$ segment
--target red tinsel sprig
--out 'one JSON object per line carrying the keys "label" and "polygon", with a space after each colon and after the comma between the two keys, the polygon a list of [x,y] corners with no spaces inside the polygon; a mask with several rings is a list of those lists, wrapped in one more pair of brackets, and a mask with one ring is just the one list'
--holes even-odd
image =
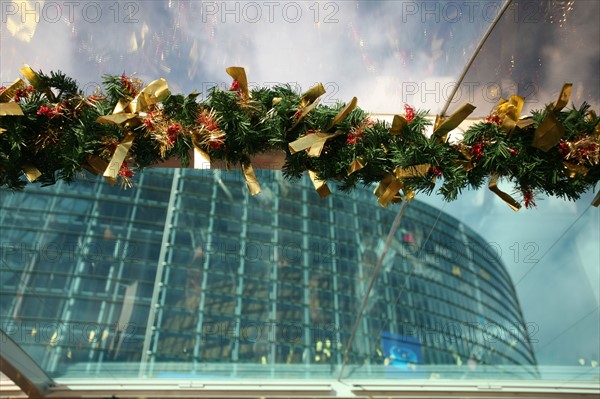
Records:
{"label": "red tinsel sprig", "polygon": [[537,205],[536,206],[534,195],[531,189],[527,188],[526,187],[523,191],[523,193],[524,203],[526,208],[536,207]]}
{"label": "red tinsel sprig", "polygon": [[484,154],[483,150],[484,146],[483,142],[476,142],[478,143],[473,144],[471,148],[471,153],[474,159],[474,161],[478,161]]}
{"label": "red tinsel sprig", "polygon": [[415,113],[414,108],[407,104],[404,104],[405,116],[405,120],[406,118],[407,122],[412,122],[414,118]]}

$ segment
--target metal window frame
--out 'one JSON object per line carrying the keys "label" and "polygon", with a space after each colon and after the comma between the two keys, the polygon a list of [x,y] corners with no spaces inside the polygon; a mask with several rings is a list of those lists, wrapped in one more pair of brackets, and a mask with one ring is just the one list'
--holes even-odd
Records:
{"label": "metal window frame", "polygon": [[[43,397],[50,392],[50,388],[54,386],[54,382],[26,352],[9,336],[0,328],[0,371],[13,381],[24,393],[30,397]],[[4,395],[0,391],[0,396]]]}
{"label": "metal window frame", "polygon": [[596,398],[600,393],[600,385],[594,383],[533,381],[518,382],[504,381],[406,381],[402,382],[386,380],[338,381],[332,379],[312,381],[294,380],[265,383],[248,380],[226,381],[200,381],[178,380],[159,381],[155,380],[123,380],[121,385],[120,380],[70,380],[49,390],[48,398],[66,398],[85,397],[90,399],[111,397],[126,398],[138,397],[151,398],[198,398],[209,397],[232,398],[256,397],[267,398],[356,398],[375,397],[402,398],[503,398],[514,397],[535,399],[556,398]]}

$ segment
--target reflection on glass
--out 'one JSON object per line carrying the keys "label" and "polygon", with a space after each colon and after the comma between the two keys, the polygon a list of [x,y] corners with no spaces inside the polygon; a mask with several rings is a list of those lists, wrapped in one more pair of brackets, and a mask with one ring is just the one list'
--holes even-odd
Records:
{"label": "reflection on glass", "polygon": [[142,376],[246,376],[263,373],[316,377],[337,377],[346,350],[349,359],[346,377],[365,375],[386,377],[404,371],[412,378],[430,377],[423,367],[464,364],[463,374],[493,371],[507,377],[528,378],[537,377],[536,361],[512,282],[492,246],[457,220],[417,201],[410,204],[387,253],[351,348],[347,347],[357,315],[381,254],[395,210],[379,208],[368,191],[362,190],[314,201],[318,197],[307,178],[294,183],[283,180],[280,172],[263,172],[258,175],[266,195],[251,198],[238,174],[187,170],[144,170],[134,190],[123,191],[96,180],[69,186],[63,184],[4,196],[0,216],[9,243],[3,251],[2,320],[3,329],[53,376],[71,376],[99,372],[110,373],[128,363],[127,373]]}

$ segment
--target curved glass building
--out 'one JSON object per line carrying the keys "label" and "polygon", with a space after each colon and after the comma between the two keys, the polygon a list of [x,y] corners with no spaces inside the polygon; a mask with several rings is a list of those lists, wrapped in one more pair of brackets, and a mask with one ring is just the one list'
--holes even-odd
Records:
{"label": "curved glass building", "polygon": [[[360,189],[348,194],[337,192],[321,201],[308,178],[295,182],[282,180],[280,171],[261,171],[257,175],[264,192],[251,198],[239,172],[154,169],[136,175],[135,189],[126,191],[97,180],[39,188],[31,187],[21,193],[2,193],[0,219],[2,230],[0,319],[2,330],[46,370],[57,376],[117,369],[123,363],[130,374],[161,376],[198,375],[218,376],[258,372],[280,373],[319,370],[320,375],[335,376],[347,356],[348,371],[369,374],[401,372],[423,374],[429,365],[460,365],[466,374],[480,367],[521,367],[528,373],[535,373],[535,358],[528,338],[530,328],[524,321],[511,279],[495,252],[495,248],[457,220],[416,200],[410,203],[383,259],[387,235],[398,208],[381,209],[370,191]],[[364,300],[379,261],[382,265],[368,300]],[[356,321],[363,306],[365,316]]]}

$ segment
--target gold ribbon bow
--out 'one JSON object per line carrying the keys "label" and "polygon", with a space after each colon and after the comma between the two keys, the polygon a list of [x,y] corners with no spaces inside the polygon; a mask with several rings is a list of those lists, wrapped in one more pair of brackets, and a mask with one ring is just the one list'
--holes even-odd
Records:
{"label": "gold ribbon bow", "polygon": [[509,100],[501,99],[499,103],[496,108],[495,114],[500,118],[501,122],[501,126],[504,131],[510,136],[510,135],[518,124],[520,118],[520,114],[522,110],[524,103],[524,98],[516,95],[512,95]]}
{"label": "gold ribbon bow", "polygon": [[374,191],[374,193],[378,198],[378,203],[385,208],[391,203],[401,202],[403,199],[399,192],[401,188],[408,202],[414,198],[414,193],[411,189],[405,188],[402,179],[426,176],[431,166],[430,164],[421,164],[419,165],[415,165],[404,168],[399,167],[394,170],[394,172],[386,175],[379,184]]}
{"label": "gold ribbon bow", "polygon": [[453,130],[457,127],[473,112],[476,107],[472,105],[467,103],[462,106],[456,111],[448,117],[443,117],[437,116],[434,125],[434,130],[433,135],[438,142],[446,142],[447,136],[448,133]]}
{"label": "gold ribbon bow", "polygon": [[133,143],[135,134],[130,130],[142,124],[140,114],[151,111],[157,104],[165,100],[170,94],[166,80],[162,78],[152,82],[139,92],[134,99],[128,102],[120,100],[117,104],[111,115],[102,116],[97,118],[96,122],[123,126],[128,132],[124,139],[120,142],[103,174],[112,185],[115,182],[122,165]]}
{"label": "gold ribbon bow", "polygon": [[303,136],[289,144],[289,149],[291,154],[295,154],[297,152],[308,149],[308,157],[319,157],[325,144],[328,139],[335,137],[343,133],[342,131],[338,131],[331,133],[326,133],[345,118],[357,105],[357,98],[353,97],[351,101],[335,116],[325,131],[321,131]]}
{"label": "gold ribbon bow", "polygon": [[97,118],[97,122],[123,126],[130,129],[138,126],[142,124],[140,113],[151,111],[153,107],[167,98],[170,94],[166,80],[162,78],[152,82],[138,93],[134,99],[128,102],[120,99],[111,115],[102,116]]}
{"label": "gold ribbon bow", "polygon": [[531,145],[534,147],[546,152],[558,144],[565,133],[564,128],[555,115],[567,105],[571,94],[572,87],[572,83],[565,83],[558,99],[554,104],[550,106],[547,114],[536,130]]}
{"label": "gold ribbon bow", "polygon": [[[341,110],[337,114],[330,123],[325,132],[319,131],[302,137],[289,144],[290,153],[293,154],[303,150],[308,150],[308,157],[319,157],[328,139],[335,137],[343,133],[339,130],[333,133],[326,133],[331,130],[349,114],[357,106],[357,98],[353,97],[351,101]],[[325,91],[321,84],[319,84],[311,89],[303,95],[301,102],[301,106],[304,111],[294,126],[309,112],[318,104],[318,97],[322,95]],[[321,198],[324,198],[331,193],[325,181],[318,179],[316,175],[313,171],[309,171],[309,176],[316,190]],[[361,168],[362,166],[361,162],[356,160],[353,164],[349,166],[348,175]]]}

